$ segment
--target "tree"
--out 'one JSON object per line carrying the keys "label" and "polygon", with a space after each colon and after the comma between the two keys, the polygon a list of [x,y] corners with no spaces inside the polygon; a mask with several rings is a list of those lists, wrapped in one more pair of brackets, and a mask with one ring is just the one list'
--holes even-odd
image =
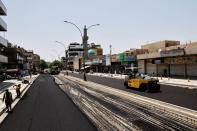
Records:
{"label": "tree", "polygon": [[41,70],[45,70],[43,69],[48,68],[48,65],[46,61],[42,59],[41,58],[40,63],[39,65]]}
{"label": "tree", "polygon": [[63,62],[56,60],[52,62],[49,66],[51,69],[52,66],[56,66],[60,68],[63,68]]}

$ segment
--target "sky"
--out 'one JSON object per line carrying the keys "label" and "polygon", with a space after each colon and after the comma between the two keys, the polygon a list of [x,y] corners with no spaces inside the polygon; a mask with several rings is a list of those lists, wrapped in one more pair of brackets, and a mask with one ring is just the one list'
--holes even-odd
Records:
{"label": "sky", "polygon": [[69,21],[75,23],[83,32],[84,25],[100,24],[100,26],[91,27],[88,31],[89,43],[101,44],[104,50],[104,54],[109,54],[109,45],[112,44],[112,54],[120,53],[131,48],[139,48],[143,45],[152,42],[163,40],[180,40],[182,44],[191,41],[197,41],[197,0],[2,0],[7,9],[7,16],[2,17],[6,22],[9,30],[5,33],[0,33],[11,42],[27,49],[34,50],[34,52],[40,55],[42,59],[49,61],[55,60],[60,56],[64,56],[64,47],[60,44],[59,44],[54,41],[59,41],[67,45],[72,42],[76,42],[81,43],[81,37],[79,32],[76,27],[62,21]]}

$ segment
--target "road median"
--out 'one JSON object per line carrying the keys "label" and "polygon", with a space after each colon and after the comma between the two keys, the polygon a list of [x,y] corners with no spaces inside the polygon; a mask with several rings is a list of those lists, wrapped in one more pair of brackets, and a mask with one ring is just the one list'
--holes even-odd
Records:
{"label": "road median", "polygon": [[[140,114],[139,115],[143,121],[147,121],[154,124],[154,126],[158,124],[163,129],[170,128],[166,122],[171,121],[170,123],[177,123],[174,125],[184,125],[184,128],[188,127],[197,128],[197,113],[196,111],[181,107],[149,98],[141,96],[131,93],[102,85],[91,82],[86,82],[80,79],[74,77],[61,75],[57,78],[62,79],[67,79],[68,81],[66,82],[67,86],[61,85],[62,89],[68,93],[70,93],[72,98],[74,96],[73,100],[85,113],[89,118],[94,119],[96,125],[99,127],[101,126],[106,128],[107,126],[112,125],[114,126],[114,123],[118,125],[122,125],[122,129],[128,129],[128,127],[136,128],[130,125],[131,121],[125,119],[125,117],[120,114],[115,114],[110,110],[114,110],[114,108],[117,108],[128,115]],[[141,113],[135,109],[132,110],[136,113],[132,114],[129,110],[130,110],[137,105],[139,106],[141,110],[146,110],[147,114],[144,112]],[[94,118],[102,116],[105,120],[99,121]],[[90,112],[100,112],[104,112],[100,115]],[[161,118],[159,119],[149,115],[152,114]],[[76,84],[78,84],[77,88],[71,87]],[[108,123],[113,120],[116,121],[110,124]],[[103,123],[103,121],[108,124],[97,124],[99,123]],[[115,106],[111,109],[107,109],[111,106]],[[68,82],[72,82],[71,86]],[[155,121],[161,122],[159,124]],[[115,115],[108,115],[111,114],[109,112]],[[89,99],[86,99],[88,95]],[[104,104],[106,106],[100,106]],[[131,107],[131,102],[133,104]],[[109,116],[111,117],[111,119],[108,117]],[[118,130],[118,126],[117,127]]]}

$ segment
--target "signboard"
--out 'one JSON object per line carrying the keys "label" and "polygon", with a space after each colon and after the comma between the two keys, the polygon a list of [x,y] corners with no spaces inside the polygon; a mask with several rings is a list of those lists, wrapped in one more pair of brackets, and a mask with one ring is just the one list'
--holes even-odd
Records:
{"label": "signboard", "polygon": [[120,62],[124,61],[124,57],[125,57],[124,53],[119,53],[121,54],[118,54],[119,61],[122,61]]}
{"label": "signboard", "polygon": [[111,64],[110,55],[106,55],[106,66],[110,66]]}
{"label": "signboard", "polygon": [[92,64],[94,65],[98,65],[100,61],[98,57],[97,59],[93,59]]}
{"label": "signboard", "polygon": [[87,60],[86,62],[85,60],[85,65],[91,65],[93,63],[91,61]]}
{"label": "signboard", "polygon": [[164,61],[165,64],[197,64],[197,56],[186,56],[188,57],[183,57],[169,58],[165,58]]}
{"label": "signboard", "polygon": [[124,59],[124,61],[136,61],[136,60],[135,56],[125,56]]}
{"label": "signboard", "polygon": [[112,55],[111,57],[111,61],[113,62],[117,62],[120,61],[116,58],[118,58],[117,55]]}
{"label": "signboard", "polygon": [[184,55],[184,49],[178,49],[174,50],[162,51],[160,51],[160,56],[163,57],[169,57],[176,56],[180,56]]}
{"label": "signboard", "polygon": [[106,57],[104,55],[102,58],[102,65],[105,66],[106,64]]}

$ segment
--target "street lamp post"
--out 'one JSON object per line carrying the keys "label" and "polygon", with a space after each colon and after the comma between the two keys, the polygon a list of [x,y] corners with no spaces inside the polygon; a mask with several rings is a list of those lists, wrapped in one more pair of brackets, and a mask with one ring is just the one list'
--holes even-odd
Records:
{"label": "street lamp post", "polygon": [[66,69],[67,71],[67,63],[68,65],[67,60],[67,53],[65,52],[67,52],[65,44],[61,43],[63,42],[56,41],[54,42],[58,43],[64,47],[65,55],[65,59]]}
{"label": "street lamp post", "polygon": [[87,81],[86,76],[85,62],[85,61],[87,57],[87,45],[88,41],[87,30],[86,26],[84,26],[84,30],[83,43],[84,52],[83,55],[83,59],[84,73],[84,81]]}
{"label": "street lamp post", "polygon": [[94,26],[98,26],[101,24],[95,24],[88,27],[87,28],[85,24],[83,31],[83,35],[82,32],[79,27],[75,24],[71,22],[67,21],[63,21],[66,23],[72,24],[73,25],[77,28],[80,33],[82,39],[83,49],[83,60],[84,74],[84,81],[87,81],[86,77],[85,62],[86,58],[87,60],[87,51],[88,39],[87,30]]}

